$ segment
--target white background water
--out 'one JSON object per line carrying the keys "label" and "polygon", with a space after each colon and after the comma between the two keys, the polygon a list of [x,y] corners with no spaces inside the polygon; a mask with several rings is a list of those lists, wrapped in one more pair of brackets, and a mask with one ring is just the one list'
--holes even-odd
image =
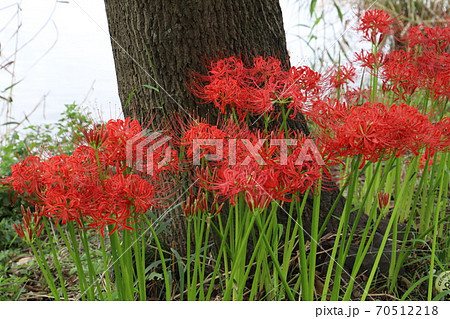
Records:
{"label": "white background water", "polygon": [[[21,121],[28,115],[28,120],[24,124],[50,123],[59,119],[59,115],[64,109],[64,104],[76,103],[89,107],[94,115],[104,120],[122,116],[117,90],[114,65],[103,0],[69,0],[65,1],[49,0],[0,0],[0,41],[1,47],[0,66],[13,59],[16,63],[0,70],[0,95],[5,96],[9,92],[1,92],[11,84],[20,81],[13,89],[13,100],[11,114],[7,119],[4,101],[0,103],[0,124],[10,121]],[[298,25],[311,23],[307,5],[300,8],[297,1],[289,0],[281,0],[285,26],[292,65],[308,64],[308,59],[312,57],[311,51],[300,38],[308,35],[309,29]],[[323,42],[329,30],[318,30],[324,34]]]}

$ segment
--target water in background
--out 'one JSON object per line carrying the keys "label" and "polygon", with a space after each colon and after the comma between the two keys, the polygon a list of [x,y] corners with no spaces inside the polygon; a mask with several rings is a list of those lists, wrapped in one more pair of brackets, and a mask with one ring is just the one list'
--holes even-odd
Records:
{"label": "water in background", "polygon": [[[39,104],[38,108],[28,119],[33,124],[54,122],[59,118],[59,114],[64,110],[64,104],[77,103],[89,106],[94,115],[106,119],[121,116],[120,104],[117,92],[114,64],[108,32],[106,16],[103,1],[97,0],[56,1],[52,0],[25,0],[17,5],[18,1],[0,0],[0,42],[2,46],[1,62],[9,58],[16,61],[14,70],[12,64],[8,69],[15,72],[15,81],[22,81],[13,88],[12,120],[20,121]],[[0,92],[11,84],[11,75],[0,70]],[[15,33],[19,24],[17,56],[13,56],[16,46],[16,38]],[[5,113],[3,108],[1,121],[5,122]]]}
{"label": "water in background", "polygon": [[[10,118],[6,118],[5,103],[0,102],[0,124],[10,121],[21,121],[27,116],[28,120],[25,124],[51,123],[59,119],[59,115],[64,109],[64,104],[76,103],[89,107],[95,116],[104,120],[121,117],[122,113],[118,96],[114,65],[103,0],[69,0],[65,1],[49,0],[0,0],[0,40],[1,48],[0,65],[14,59],[16,65],[11,65],[6,69],[15,75],[13,82],[21,81],[13,89],[13,100]],[[308,6],[300,10],[296,1],[281,0],[291,62],[295,65],[300,63],[305,64],[312,55],[305,47],[305,43],[300,40],[299,36],[307,37],[308,28],[299,26],[301,21],[305,22],[309,17]],[[0,93],[12,83],[11,75],[5,70],[0,70]]]}

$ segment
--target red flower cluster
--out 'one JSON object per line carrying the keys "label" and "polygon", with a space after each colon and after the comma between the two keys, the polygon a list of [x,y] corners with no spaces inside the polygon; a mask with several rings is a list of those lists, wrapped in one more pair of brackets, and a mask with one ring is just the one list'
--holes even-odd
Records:
{"label": "red flower cluster", "polygon": [[381,103],[366,103],[361,106],[351,107],[347,104],[336,101],[317,101],[307,113],[308,117],[318,125],[319,129],[318,135],[320,141],[329,152],[339,157],[362,155],[364,160],[377,161],[411,152],[417,155],[421,149],[426,149],[427,153],[431,155],[438,151],[448,151],[450,147],[448,135],[449,119],[445,118],[436,124],[431,123],[428,117],[422,114],[414,107],[404,104],[388,106]]}
{"label": "red flower cluster", "polygon": [[279,115],[281,109],[276,106],[282,104],[288,109],[292,110],[291,116],[294,117],[297,111],[301,111],[305,103],[317,95],[320,91],[320,83],[321,75],[306,67],[291,67],[288,71],[284,71],[280,61],[272,57],[265,58],[261,57],[253,59],[252,67],[247,67],[242,60],[236,57],[231,57],[211,63],[208,68],[208,75],[196,74],[191,89],[194,94],[206,103],[213,103],[222,113],[226,113],[232,109],[236,110],[241,122],[248,114],[259,115],[264,113]]}
{"label": "red flower cluster", "polygon": [[[105,127],[101,126],[83,132],[85,145],[79,145],[71,156],[63,155],[54,156],[46,160],[42,160],[37,156],[31,156],[12,166],[12,175],[3,181],[29,202],[39,208],[40,215],[45,216],[63,224],[73,220],[81,226],[86,224],[88,228],[98,229],[103,236],[105,226],[114,225],[113,231],[127,229],[131,230],[136,218],[151,208],[157,206],[156,187],[151,181],[131,172],[133,168],[127,167],[127,142],[128,144],[128,155],[135,159],[138,155],[135,150],[142,143],[146,141],[141,127],[137,121],[127,120],[110,120]],[[154,174],[153,179],[157,179],[160,172],[173,166],[168,165]],[[151,143],[145,143],[143,154],[146,148],[151,147]]]}
{"label": "red flower cluster", "polygon": [[349,83],[354,83],[356,76],[356,71],[355,67],[351,64],[347,66],[345,66],[341,65],[334,69],[331,74],[329,80],[329,82],[334,89],[343,88],[347,88],[351,84]]}
{"label": "red flower cluster", "polygon": [[386,11],[380,10],[375,9],[375,10],[366,11],[361,19],[360,26],[356,29],[362,32],[364,39],[373,43],[374,44],[380,44],[388,33],[391,32],[391,26],[394,21]]}
{"label": "red flower cluster", "polygon": [[397,50],[392,52],[388,55],[384,64],[381,70],[382,71],[381,75],[383,80],[383,90],[390,91],[394,93],[403,100],[412,95],[418,87],[417,79],[419,78],[419,71],[414,62],[414,58],[410,52],[402,50]]}
{"label": "red flower cluster", "polygon": [[408,31],[407,41],[410,48],[414,48],[421,47],[424,49],[431,50],[440,53],[444,53],[448,51],[449,42],[450,38],[450,27],[429,27],[422,25],[411,27]]}
{"label": "red flower cluster", "polygon": [[192,125],[184,135],[182,145],[186,148],[187,160],[199,164],[195,170],[196,177],[200,180],[201,187],[224,199],[230,199],[234,205],[237,196],[243,196],[249,206],[252,210],[261,209],[267,206],[271,200],[290,200],[292,195],[305,192],[310,187],[314,190],[317,186],[319,179],[326,177],[326,169],[323,165],[322,155],[311,140],[296,132],[277,131],[265,134],[259,131],[253,132],[241,125],[240,130],[231,122],[222,129],[208,124]]}
{"label": "red flower cluster", "polygon": [[450,39],[450,28],[430,27],[425,27],[421,25],[409,29],[407,38],[408,50],[396,50],[387,55],[382,67],[382,72],[383,86],[385,90],[391,90],[404,100],[414,92],[417,88],[430,91],[432,97],[436,98],[443,97],[450,98],[450,55],[449,51]]}
{"label": "red flower cluster", "polygon": [[366,50],[361,50],[360,53],[355,53],[355,60],[361,64],[361,66],[367,68],[372,72],[372,70],[377,69],[384,65],[386,61],[386,56],[383,52],[378,52],[375,54]]}

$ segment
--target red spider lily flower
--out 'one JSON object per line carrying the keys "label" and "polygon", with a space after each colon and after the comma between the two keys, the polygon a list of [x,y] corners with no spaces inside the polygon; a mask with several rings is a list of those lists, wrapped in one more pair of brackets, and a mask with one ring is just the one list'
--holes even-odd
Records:
{"label": "red spider lily flower", "polygon": [[[450,150],[450,117],[446,117],[434,124],[434,129],[435,137],[430,139],[432,139],[432,143],[429,143],[429,147],[441,152],[449,152]],[[430,155],[433,155],[432,151]]]}
{"label": "red spider lily flower", "polygon": [[386,60],[381,69],[381,77],[383,81],[383,89],[386,91],[393,91],[400,99],[405,100],[406,97],[412,95],[419,85],[418,79],[420,78],[420,72],[414,64],[412,53],[402,50],[391,51],[393,52],[386,56]]}
{"label": "red spider lily flower", "polygon": [[[415,108],[406,104],[394,105],[388,107],[381,103],[368,103],[348,109],[343,108],[343,104],[336,102],[329,104],[325,101],[313,105],[312,110],[306,115],[319,125],[319,141],[329,153],[344,157],[349,156],[362,155],[364,160],[376,161],[385,159],[393,155],[398,157],[410,151],[416,155],[424,149],[431,154],[440,148],[443,135],[430,121],[427,115],[423,115]],[[337,110],[335,118],[331,117],[335,108]]]}
{"label": "red spider lily flower", "polygon": [[[143,138],[129,148],[133,151],[128,153],[129,158],[127,158],[127,165],[136,170],[152,176],[153,180],[159,180],[162,176],[164,172],[171,172],[175,173],[179,168],[178,155],[177,150],[172,147],[171,138],[166,133],[154,132]],[[131,157],[133,161],[129,161]]]}
{"label": "red spider lily flower", "polygon": [[418,25],[408,29],[407,41],[410,48],[413,48],[421,46],[422,48],[437,52],[445,52],[450,44],[450,27],[430,27],[422,25]]}
{"label": "red spider lily flower", "polygon": [[206,194],[207,193],[203,192],[201,188],[198,189],[197,195],[195,195],[193,189],[191,188],[189,196],[183,204],[183,210],[186,218],[189,219],[193,217],[196,213],[203,211],[205,211],[207,207],[207,203]]}
{"label": "red spider lily flower", "polygon": [[[196,125],[191,125],[185,133],[180,143],[180,145],[186,147],[186,157],[192,160],[195,156],[198,161],[207,154],[216,154],[216,145],[213,145],[213,141],[219,141],[223,142],[227,137],[227,133],[223,131],[216,126],[209,124],[204,123],[200,123]],[[199,143],[197,148],[194,150],[194,145],[196,142]]]}
{"label": "red spider lily flower", "polygon": [[234,206],[237,197],[245,195],[248,206],[254,211],[258,208],[264,208],[267,197],[276,200],[289,201],[294,194],[305,192],[308,188],[316,189],[319,179],[324,178],[325,167],[323,161],[317,160],[317,154],[305,154],[306,137],[295,132],[275,131],[268,133],[258,131],[250,135],[245,139],[234,139],[236,132],[232,132],[226,137],[227,141],[234,141],[234,148],[238,150],[234,160],[226,159],[213,163],[208,162],[204,168],[196,168],[196,176],[199,180],[201,187],[224,199],[229,199]]}
{"label": "red spider lily flower", "polygon": [[41,191],[43,175],[43,169],[42,162],[40,157],[35,156],[31,156],[26,158],[18,163],[14,164],[11,168],[12,175],[3,180],[2,184],[9,184],[13,190],[19,194],[27,196],[28,198]]}
{"label": "red spider lily flower", "polygon": [[192,188],[190,191],[190,193],[187,199],[183,204],[183,210],[186,218],[191,219],[195,214],[200,213],[206,213],[210,217],[214,216],[219,214],[225,203],[223,201],[220,205],[219,201],[219,197],[215,196],[213,201],[211,205],[208,205],[207,194],[203,188],[199,188],[196,196]]}
{"label": "red spider lily flower", "polygon": [[434,98],[445,97],[450,97],[450,54],[446,53],[438,54],[436,51],[424,50],[415,60],[419,75],[419,83],[421,88],[425,90],[429,90]]}
{"label": "red spider lily flower", "polygon": [[376,9],[374,10],[366,11],[361,19],[360,24],[357,30],[362,32],[364,39],[378,45],[382,42],[386,35],[391,32],[391,27],[394,21],[386,11]]}
{"label": "red spider lily flower", "polygon": [[386,56],[387,55],[382,52],[378,52],[375,54],[371,52],[362,49],[360,53],[355,53],[355,60],[361,63],[361,66],[364,67],[368,68],[370,70],[378,69],[386,63]]}
{"label": "red spider lily flower", "polygon": [[436,143],[434,140],[435,136],[432,132],[436,129],[431,123],[428,117],[420,113],[415,107],[403,103],[399,105],[393,105],[385,112],[384,120],[390,127],[386,133],[386,137],[388,141],[389,148],[394,152],[397,157],[408,152],[418,155],[420,150],[428,146],[435,147]]}
{"label": "red spider lily flower", "polygon": [[365,101],[369,100],[370,94],[370,90],[368,89],[351,88],[347,88],[343,93],[343,97],[346,102],[351,105],[360,105],[364,103]]}
{"label": "red spider lily flower", "polygon": [[294,118],[297,112],[303,112],[306,104],[316,98],[322,91],[322,78],[321,74],[314,71],[306,66],[301,67],[291,67],[280,91],[279,96],[281,100],[287,100],[291,102],[286,105],[286,109],[294,110],[290,117]]}
{"label": "red spider lily flower", "polygon": [[[238,166],[234,168],[222,167],[217,168],[211,176],[209,169],[205,169],[197,170],[197,176],[202,187],[222,197],[231,199],[231,205],[236,205],[235,196],[248,189],[251,190],[257,189],[265,183],[266,176],[260,171],[255,171],[256,167],[248,165],[249,166]],[[214,175],[214,179],[210,178]]]}
{"label": "red spider lily flower", "polygon": [[345,66],[341,65],[334,69],[331,74],[329,80],[330,83],[333,88],[341,88],[348,85],[350,82],[354,83],[356,75],[356,71],[355,67],[351,64],[347,66]]}
{"label": "red spider lily flower", "polygon": [[125,189],[127,197],[132,200],[132,205],[136,213],[141,214],[146,213],[149,209],[153,207],[157,207],[156,199],[155,197],[156,193],[155,186],[148,181],[142,178],[135,174],[129,174],[125,176],[128,181],[128,185]]}
{"label": "red spider lily flower", "polygon": [[450,37],[450,29],[437,27],[433,28],[419,26],[410,29],[407,37],[408,45],[407,50],[396,50],[386,55],[385,62],[382,66],[383,89],[390,91],[391,90],[403,100],[414,92],[417,88],[430,91],[432,98],[450,97],[450,55],[448,52],[448,48]]}
{"label": "red spider lily flower", "polygon": [[138,136],[142,136],[143,132],[142,128],[139,123],[139,122],[128,117],[124,120],[116,119],[118,120],[109,120],[106,126],[108,136],[104,144],[104,154],[108,165],[116,166],[115,163],[125,163],[127,154],[126,149],[127,141]]}
{"label": "red spider lily flower", "polygon": [[[108,224],[115,224],[118,230],[128,229],[132,230],[131,226],[139,215],[145,213],[150,208],[155,206],[155,189],[153,185],[134,174],[124,175],[120,174],[116,174],[106,180],[105,181],[105,194],[100,205],[103,209],[103,214],[106,210],[108,213]],[[94,214],[94,220],[98,219]]]}
{"label": "red spider lily flower", "polygon": [[267,114],[276,118],[280,113],[280,104],[293,111],[292,118],[298,110],[299,112],[307,101],[317,95],[321,88],[320,81],[321,76],[307,67],[293,67],[288,70],[283,70],[280,61],[272,57],[265,58],[259,57],[253,59],[253,65],[247,67],[240,58],[232,57],[213,62],[208,68],[208,75],[194,74],[190,90],[205,103],[213,103],[222,113],[226,113],[234,109],[242,122],[247,114],[254,115]]}
{"label": "red spider lily flower", "polygon": [[[62,224],[74,221],[80,226],[85,225],[89,228],[99,229],[103,237],[105,226],[112,226],[111,233],[117,230],[131,230],[141,214],[146,213],[151,207],[158,207],[156,196],[157,192],[153,180],[158,180],[158,175],[153,177],[151,182],[133,173],[124,174],[127,143],[131,139],[138,140],[142,138],[142,129],[137,121],[131,121],[128,117],[125,121],[119,120],[111,120],[106,126],[106,131],[100,128],[85,132],[85,140],[88,145],[82,145],[77,147],[71,156],[63,154],[51,157],[44,161],[37,157],[30,157],[13,166],[11,176],[1,182],[7,184],[14,189],[29,202],[38,206],[42,215]],[[158,173],[167,168],[160,168]],[[154,154],[163,154],[155,151]]]}
{"label": "red spider lily flower", "polygon": [[248,190],[244,192],[244,199],[247,205],[252,213],[257,214],[265,210],[268,206],[272,200],[272,199],[268,193],[263,193],[253,194],[249,191]]}
{"label": "red spider lily flower", "polygon": [[193,81],[190,88],[192,92],[206,103],[212,103],[223,113],[225,113],[228,107],[232,107],[240,105],[242,103],[241,94],[243,93],[241,89],[244,85],[245,80],[248,72],[241,59],[234,57],[211,62],[208,68],[208,75],[203,75],[196,73],[193,74]]}
{"label": "red spider lily flower", "polygon": [[35,207],[35,212],[31,212],[30,207],[26,209],[21,205],[22,220],[22,224],[14,224],[13,226],[18,235],[28,243],[34,242],[35,238],[39,237],[44,228],[44,225],[42,221],[42,213],[38,211],[38,207]]}
{"label": "red spider lily flower", "polygon": [[257,144],[260,138],[249,130],[243,122],[239,127],[234,123],[230,121],[219,127],[205,123],[193,124],[185,131],[179,145],[185,147],[186,158],[186,162],[191,165],[196,165],[200,164],[203,158],[209,161],[208,165],[233,165],[238,162],[240,163],[246,159],[246,157],[251,155],[249,152],[253,145]]}
{"label": "red spider lily flower", "polygon": [[435,77],[434,81],[432,83],[431,88],[432,96],[436,99],[440,97],[449,98],[450,98],[450,74],[438,73]]}
{"label": "red spider lily flower", "polygon": [[264,58],[262,57],[257,57],[253,59],[253,68],[249,69],[250,76],[254,78],[257,83],[263,83],[270,80],[274,78],[277,79],[283,72],[281,63],[278,59],[271,57]]}
{"label": "red spider lily flower", "polygon": [[324,131],[331,129],[337,125],[342,125],[346,120],[350,114],[353,108],[351,104],[344,102],[340,102],[335,99],[321,99],[313,102],[312,106],[303,113]]}
{"label": "red spider lily flower", "polygon": [[378,202],[379,206],[381,209],[385,207],[389,204],[390,194],[382,191],[380,191],[377,195],[378,198]]}
{"label": "red spider lily flower", "polygon": [[86,129],[82,128],[81,131],[83,135],[84,139],[87,144],[95,149],[97,149],[107,140],[108,136],[108,132],[105,127],[104,125],[96,125],[94,128],[90,129]]}

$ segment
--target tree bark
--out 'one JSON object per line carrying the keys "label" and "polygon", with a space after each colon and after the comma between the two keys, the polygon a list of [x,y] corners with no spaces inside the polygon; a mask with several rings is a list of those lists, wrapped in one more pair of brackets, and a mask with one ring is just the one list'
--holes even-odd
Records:
{"label": "tree bark", "polygon": [[[197,105],[186,87],[191,70],[206,74],[205,60],[236,56],[249,61],[256,56],[273,56],[288,64],[289,60],[280,5],[277,0],[130,0],[125,1],[113,0],[105,0],[106,9],[114,56],[120,97],[125,116],[131,116],[139,120],[145,125],[153,118],[153,124],[169,120],[173,111],[183,116],[188,112],[215,119],[218,113],[213,107],[203,104]],[[185,235],[184,216],[172,216],[174,220],[172,227],[173,238],[178,239],[174,248],[183,252]],[[323,195],[324,215],[329,211],[336,194],[332,192]],[[308,129],[301,114],[297,121],[291,121],[290,125],[308,134]],[[305,225],[310,224],[310,211],[305,213]],[[158,88],[158,91],[142,86],[148,85]]]}

